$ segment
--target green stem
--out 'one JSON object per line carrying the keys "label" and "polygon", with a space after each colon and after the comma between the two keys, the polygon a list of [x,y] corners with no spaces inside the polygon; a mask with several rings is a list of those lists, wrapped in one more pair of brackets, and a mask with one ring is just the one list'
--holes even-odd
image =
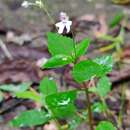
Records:
{"label": "green stem", "polygon": [[76,49],[76,41],[75,40],[73,31],[71,30],[73,41],[74,54],[74,64],[76,64],[76,56],[77,58]]}
{"label": "green stem", "polygon": [[44,1],[43,3],[42,1],[43,5],[41,7],[48,17],[53,25],[55,25],[55,23],[52,17],[48,11],[47,7],[45,3],[45,0]]}
{"label": "green stem", "polygon": [[[90,99],[89,94],[88,88],[86,89],[85,89],[86,98],[88,107],[88,112],[89,122],[90,130],[94,130],[93,125],[93,117],[92,112]],[[86,88],[86,84],[85,83],[83,84],[85,88]]]}
{"label": "green stem", "polygon": [[[111,118],[113,116],[110,110],[107,108],[105,112],[104,111],[104,115],[107,117],[105,118]],[[99,96],[104,106],[107,107],[107,106],[106,102],[104,98]]]}

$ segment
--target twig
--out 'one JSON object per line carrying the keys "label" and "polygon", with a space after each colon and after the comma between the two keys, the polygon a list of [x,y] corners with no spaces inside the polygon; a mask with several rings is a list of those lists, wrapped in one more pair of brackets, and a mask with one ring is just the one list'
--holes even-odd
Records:
{"label": "twig", "polygon": [[6,46],[0,38],[0,46],[2,49],[7,58],[9,58],[11,61],[13,58],[11,54],[7,48]]}

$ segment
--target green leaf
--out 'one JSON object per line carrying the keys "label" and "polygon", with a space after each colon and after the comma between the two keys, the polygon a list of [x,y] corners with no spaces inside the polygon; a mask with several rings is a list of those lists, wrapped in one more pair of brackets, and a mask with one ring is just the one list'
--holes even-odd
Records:
{"label": "green leaf", "polygon": [[92,107],[93,111],[93,112],[102,113],[100,112],[105,112],[107,110],[107,106],[104,104],[100,102],[95,102],[97,103],[94,103]]}
{"label": "green leaf", "polygon": [[76,46],[76,56],[77,58],[81,56],[82,55],[84,55],[86,51],[89,46],[90,42],[90,39],[87,38],[82,41],[77,45]]}
{"label": "green leaf", "polygon": [[48,35],[48,47],[49,51],[53,56],[56,55],[62,54],[67,55],[72,55],[72,54],[74,51],[74,42],[71,38],[63,36],[59,34],[49,32]]}
{"label": "green leaf", "polygon": [[86,61],[81,61],[81,62],[75,65],[72,71],[72,75],[75,80],[80,83],[86,81],[90,80],[92,77],[97,76],[98,77],[104,74],[101,66],[95,62],[91,60],[84,60]]}
{"label": "green leaf", "polygon": [[111,88],[111,83],[108,77],[104,76],[105,77],[102,77],[99,81],[97,85],[97,92],[100,96],[104,97],[110,92]]}
{"label": "green leaf", "polygon": [[19,92],[15,93],[16,97],[18,98],[29,99],[33,100],[37,102],[41,102],[41,96],[36,93],[33,91],[27,91],[23,92]]}
{"label": "green leaf", "polygon": [[43,68],[54,68],[61,67],[68,64],[72,62],[73,60],[71,56],[63,55],[59,54],[61,55],[56,55],[51,58],[44,64]]}
{"label": "green leaf", "polygon": [[73,70],[72,71],[72,75],[75,80],[80,83],[81,82],[87,81],[91,79],[91,78],[95,76],[99,77],[103,76],[112,70],[113,62],[112,57],[110,56],[102,56],[104,57],[97,58],[92,61],[93,60],[88,60],[82,61],[74,66]]}
{"label": "green leaf", "polygon": [[111,122],[105,121],[101,121],[96,128],[96,130],[116,130],[116,129]]}
{"label": "green leaf", "polygon": [[97,58],[93,60],[95,62],[101,66],[103,71],[104,75],[112,71],[113,64],[113,60],[112,56],[103,56],[98,58]]}
{"label": "green leaf", "polygon": [[57,86],[54,80],[52,79],[48,79],[50,78],[46,77],[40,81],[40,85],[39,88],[40,92],[44,95],[42,96],[47,96],[52,94],[57,93]]}
{"label": "green leaf", "polygon": [[10,125],[14,127],[30,127],[38,125],[41,125],[46,123],[51,119],[51,115],[48,113],[44,111],[38,110],[30,110],[28,111],[23,112],[18,116],[16,116],[13,120],[9,122]]}
{"label": "green leaf", "polygon": [[14,92],[23,92],[27,90],[31,85],[33,83],[29,82],[24,82],[26,83],[22,83],[17,85],[12,84],[8,84],[0,85],[0,90],[12,92],[16,93]]}
{"label": "green leaf", "polygon": [[113,28],[119,24],[123,18],[124,17],[124,13],[121,12],[117,14],[110,23],[109,25],[112,29]]}
{"label": "green leaf", "polygon": [[68,92],[63,92],[50,95],[46,97],[46,103],[48,107],[52,112],[55,117],[57,118],[64,119],[71,116],[76,112],[76,108],[75,107],[74,102],[76,98],[76,91],[70,91]]}

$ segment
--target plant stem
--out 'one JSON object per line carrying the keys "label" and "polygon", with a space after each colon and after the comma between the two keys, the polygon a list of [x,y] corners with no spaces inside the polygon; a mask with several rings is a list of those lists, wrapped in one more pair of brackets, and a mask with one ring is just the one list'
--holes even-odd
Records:
{"label": "plant stem", "polygon": [[73,41],[74,54],[75,60],[77,55],[76,52],[76,43],[73,31],[71,30]]}
{"label": "plant stem", "polygon": [[[93,117],[92,112],[90,99],[89,94],[88,88],[86,89],[85,90],[86,97],[87,101],[88,109],[88,114],[89,120],[90,130],[94,130],[93,125]],[[84,88],[86,88],[86,84],[84,83],[83,82]]]}
{"label": "plant stem", "polygon": [[[105,118],[109,118],[108,119],[112,117],[113,115],[109,109],[107,108],[105,112],[104,111],[104,115],[107,117]],[[99,96],[102,102],[105,107],[108,107],[104,98]]]}
{"label": "plant stem", "polygon": [[44,11],[50,20],[50,21],[54,26],[55,24],[55,23],[52,17],[48,11],[45,1],[46,0],[43,0],[42,4],[43,2],[43,5],[41,7]]}
{"label": "plant stem", "polygon": [[118,127],[121,128],[122,127],[123,115],[122,117],[124,109],[125,97],[125,93],[126,87],[127,86],[123,85],[121,87],[121,107],[118,118]]}

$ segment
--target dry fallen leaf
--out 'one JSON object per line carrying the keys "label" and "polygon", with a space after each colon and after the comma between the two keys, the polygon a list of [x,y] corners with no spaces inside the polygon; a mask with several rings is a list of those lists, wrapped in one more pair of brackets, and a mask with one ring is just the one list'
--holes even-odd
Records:
{"label": "dry fallen leaf", "polygon": [[99,36],[107,34],[108,30],[108,28],[106,20],[106,16],[105,15],[102,15],[98,16],[98,17],[100,25],[100,27],[95,27],[94,26],[93,31],[95,35],[95,37],[101,37]]}

